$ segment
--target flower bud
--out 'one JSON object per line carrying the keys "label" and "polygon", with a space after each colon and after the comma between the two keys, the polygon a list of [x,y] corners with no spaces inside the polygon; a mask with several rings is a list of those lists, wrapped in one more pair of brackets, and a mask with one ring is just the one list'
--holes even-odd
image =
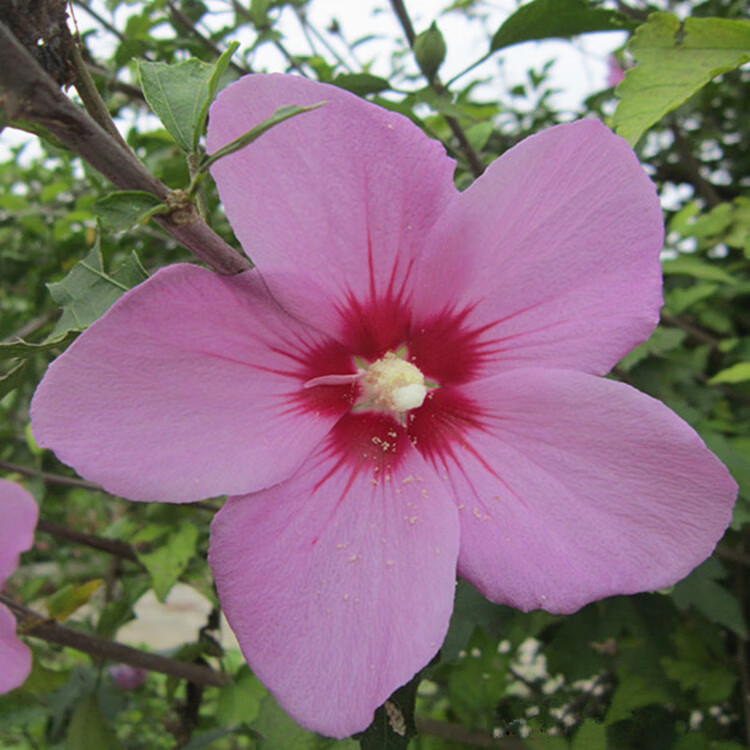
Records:
{"label": "flower bud", "polygon": [[429,28],[418,35],[416,38],[413,46],[415,58],[421,70],[430,82],[433,80],[446,55],[446,44],[442,34],[434,21]]}

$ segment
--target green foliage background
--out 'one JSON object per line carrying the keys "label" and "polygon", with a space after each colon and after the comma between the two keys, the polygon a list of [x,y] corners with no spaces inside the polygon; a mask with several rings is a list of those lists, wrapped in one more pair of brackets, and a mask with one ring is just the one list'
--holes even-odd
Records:
{"label": "green foliage background", "polygon": [[[733,523],[713,557],[670,591],[607,599],[564,618],[540,612],[525,614],[489,603],[461,581],[452,626],[438,659],[392,699],[405,716],[406,737],[396,733],[383,710],[362,738],[336,742],[304,732],[285,716],[235,652],[224,652],[217,639],[218,607],[206,561],[209,521],[219,501],[176,507],[124,502],[91,488],[35,445],[28,429],[28,402],[49,361],[128,288],[162,265],[194,258],[149,218],[164,209],[148,192],[116,193],[103,177],[43,131],[37,156],[15,146],[0,172],[0,470],[35,493],[46,525],[5,592],[83,632],[115,640],[138,598],[151,588],[161,600],[179,579],[204,594],[215,607],[198,637],[169,656],[223,670],[234,678],[226,687],[200,687],[152,671],[141,689],[121,691],[107,673],[109,662],[28,637],[36,661],[27,684],[0,700],[0,747],[24,749],[295,748],[402,748],[408,745],[419,750],[482,747],[537,750],[740,750],[750,744],[750,681],[747,628],[750,507],[750,296],[749,96],[750,23],[743,18],[744,2],[724,0],[676,4],[690,15],[685,21],[639,1],[534,0],[487,33],[486,58],[501,61],[505,49],[527,40],[623,29],[631,41],[617,56],[630,69],[620,86],[592,95],[574,116],[600,116],[631,142],[669,203],[664,259],[665,301],[661,324],[649,341],[624,358],[612,375],[663,401],[691,424],[731,470],[741,488]],[[338,28],[313,28],[305,19],[314,0],[235,0],[210,4],[232,13],[232,21],[219,29],[202,0],[106,0],[106,9],[76,0],[75,14],[93,16],[115,43],[105,59],[82,37],[81,54],[106,107],[145,166],[169,187],[189,190],[209,224],[230,243],[234,242],[211,181],[198,179],[206,106],[219,87],[255,67],[255,51],[273,44],[286,59],[285,69],[341,86],[407,115],[458,159],[457,185],[467,186],[477,170],[459,134],[484,166],[525,136],[570,117],[552,106],[548,67],[529,64],[527,79],[506,101],[487,101],[470,74],[444,85],[432,76],[442,56],[440,38],[419,37],[416,46],[425,76],[414,74],[406,39],[390,39],[390,75],[373,76],[360,40],[344,39]],[[292,49],[277,24],[281,11],[293,9],[311,42],[306,50]],[[436,25],[446,27],[457,14],[483,14],[483,0],[458,0],[449,7],[435,6]],[[94,538],[124,542],[115,555],[90,546]],[[44,62],[49,69],[68,66],[48,42]],[[358,51],[359,67],[343,63],[337,52],[347,46]],[[254,43],[233,49],[240,30]],[[0,19],[7,22],[13,4],[4,2]],[[91,535],[72,540],[66,529]],[[39,128],[14,120],[7,127]]]}

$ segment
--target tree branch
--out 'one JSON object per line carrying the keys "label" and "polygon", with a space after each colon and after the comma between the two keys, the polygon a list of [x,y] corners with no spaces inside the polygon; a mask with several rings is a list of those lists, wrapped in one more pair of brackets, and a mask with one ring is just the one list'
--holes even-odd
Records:
{"label": "tree branch", "polygon": [[0,460],[0,469],[10,472],[17,473],[32,478],[40,478],[46,483],[69,487],[74,487],[93,491],[106,492],[101,486],[95,483],[84,480],[41,471],[2,460]]}
{"label": "tree branch", "polygon": [[[468,139],[462,127],[456,118],[444,114],[444,119],[450,128],[468,162],[474,176],[479,177],[484,171],[484,166]],[[413,48],[416,37],[413,25],[402,0],[390,0],[391,7],[398,18],[410,47]],[[447,89],[441,82],[438,76],[434,76],[432,80],[428,80],[428,84],[438,95],[447,94]]]}
{"label": "tree branch", "polygon": [[722,341],[715,337],[681,318],[663,310],[660,312],[660,322],[664,325],[671,327],[676,327],[682,329],[694,340],[698,343],[707,345],[712,348],[717,348]]}
{"label": "tree branch", "polygon": [[44,617],[7,596],[0,593],[0,603],[6,606],[15,616],[20,634],[40,639],[59,645],[76,649],[91,656],[117,662],[187,680],[195,684],[221,687],[232,683],[231,678],[208,667],[172,659],[159,655],[146,652],[65,626]]}
{"label": "tree branch", "polygon": [[708,208],[712,208],[720,204],[722,200],[714,185],[702,176],[699,163],[691,151],[690,146],[676,120],[672,118],[670,128],[673,135],[675,148],[680,157],[681,163],[685,170],[689,180],[695,188],[697,193],[704,199]]}
{"label": "tree branch", "polygon": [[[44,127],[70,149],[78,154],[120,189],[145,190],[165,202],[171,191],[151,174],[135,156],[124,149],[80,108],[61,92],[57,85],[44,71],[4,24],[0,23],[0,86],[2,90],[2,103],[9,119],[23,117]],[[251,265],[195,215],[188,223],[174,223],[168,218],[156,218],[160,225],[199,258],[219,272],[228,275],[247,270]]]}
{"label": "tree branch", "polygon": [[508,737],[496,738],[479,731],[468,730],[462,726],[425,717],[416,717],[417,730],[419,734],[437,737],[452,743],[458,743],[476,747],[503,750],[527,750],[528,746],[521,740],[515,737]]}
{"label": "tree branch", "polygon": [[[208,50],[214,54],[218,59],[222,54],[222,50],[210,39],[203,34],[195,25],[175,4],[172,0],[166,0],[174,23],[178,23],[182,26],[191,34]],[[253,71],[232,61],[228,65],[240,75],[245,75]]]}
{"label": "tree branch", "polygon": [[45,533],[113,555],[119,558],[129,560],[140,564],[132,546],[120,540],[108,539],[91,534],[74,530],[63,525],[48,521],[40,518],[35,529],[39,532]]}

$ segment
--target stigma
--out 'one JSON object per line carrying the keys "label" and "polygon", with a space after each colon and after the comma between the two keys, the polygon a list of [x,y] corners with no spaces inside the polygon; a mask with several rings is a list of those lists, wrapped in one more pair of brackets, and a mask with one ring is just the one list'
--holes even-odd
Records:
{"label": "stigma", "polygon": [[362,391],[358,406],[392,413],[397,417],[408,411],[422,406],[428,391],[423,374],[416,366],[388,351],[383,357],[373,362],[363,370],[359,381]]}

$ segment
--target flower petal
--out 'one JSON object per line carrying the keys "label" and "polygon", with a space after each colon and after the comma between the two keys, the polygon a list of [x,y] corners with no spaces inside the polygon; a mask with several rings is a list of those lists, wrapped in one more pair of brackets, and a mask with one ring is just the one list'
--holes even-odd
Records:
{"label": "flower petal", "polygon": [[16,483],[0,478],[0,518],[2,518],[2,527],[0,527],[0,589],[6,579],[14,572],[18,565],[19,555],[31,547],[38,514],[38,507],[32,496],[24,489]]}
{"label": "flower petal", "polygon": [[[440,214],[447,200],[455,193],[452,178],[454,166],[440,143],[432,140],[406,118],[366,102],[339,88],[288,75],[248,75],[223,90],[211,108],[207,142],[209,152],[214,152],[265,119],[282,105],[310,105],[325,101],[324,106],[281,123],[247,147],[219,160],[212,168],[227,215],[240,242],[258,266],[277,299],[293,314],[335,334],[341,322],[339,310],[348,298],[364,303],[375,296],[399,295],[422,249],[424,234]],[[305,275],[318,286],[318,295],[300,294],[294,281],[303,263]]]}
{"label": "flower petal", "polygon": [[0,604],[0,694],[5,693],[18,687],[24,682],[31,669],[31,652],[28,647],[19,640],[16,635],[16,620],[9,610],[4,606]]}
{"label": "flower petal", "polygon": [[[136,500],[184,502],[221,494],[254,491],[289,478],[350,404],[340,397],[341,389],[327,389],[328,399],[321,389],[303,389],[304,381],[329,369],[339,373],[348,358],[318,334],[293,320],[277,306],[254,270],[229,279],[190,265],[167,267],[124,296],[51,365],[32,402],[32,425],[38,444],[54,449],[61,460],[74,467],[81,475],[101,483],[108,491]],[[322,357],[323,371],[310,371],[309,362]]]}
{"label": "flower petal", "polygon": [[516,367],[553,367],[579,369],[604,375],[624,354],[648,337],[656,325],[661,304],[661,273],[659,257],[663,239],[663,221],[656,190],[625,141],[595,120],[558,126],[528,138],[496,160],[469,189],[455,197],[443,220],[425,243],[432,250],[431,261],[420,263],[415,308],[426,321],[445,312],[446,299],[454,311],[470,310],[466,330],[482,329],[482,340],[493,349],[485,376]]}
{"label": "flower petal", "polygon": [[282,707],[303,726],[330,736],[346,737],[370,724],[374,710],[433,657],[445,637],[453,602],[458,536],[457,514],[452,499],[400,430],[397,447],[383,448],[368,441],[370,449],[357,457],[368,421],[345,416],[319,451],[287,482],[255,495],[231,498],[213,521],[209,559],[216,580],[220,601],[251,668],[272,691]]}
{"label": "flower petal", "polygon": [[461,537],[459,572],[490,599],[526,610],[540,608],[567,614],[600,597],[659,589],[677,582],[710,555],[730,521],[737,488],[729,473],[690,427],[659,402],[621,383],[563,370],[531,369],[514,371],[458,388],[462,399],[477,406],[477,425],[422,445],[440,475],[447,473],[460,503]]}
{"label": "flower petal", "polygon": [[[30,548],[33,541],[33,535],[38,515],[38,507],[32,496],[25,490],[13,482],[0,479],[0,518],[2,518],[2,527],[0,531],[0,590],[5,580],[16,570],[20,553]],[[16,620],[9,610],[0,604],[0,693],[5,693],[19,686],[27,677],[31,668],[31,653],[27,646],[19,641],[16,635]]]}

